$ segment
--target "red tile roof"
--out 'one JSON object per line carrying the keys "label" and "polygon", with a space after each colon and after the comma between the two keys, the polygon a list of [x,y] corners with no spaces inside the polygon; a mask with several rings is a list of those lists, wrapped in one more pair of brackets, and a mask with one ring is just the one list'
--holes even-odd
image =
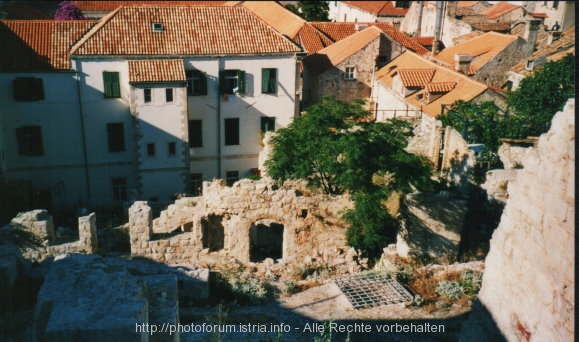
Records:
{"label": "red tile roof", "polygon": [[548,18],[548,15],[545,13],[528,13],[535,18]]}
{"label": "red tile roof", "polygon": [[238,1],[73,1],[81,11],[86,11],[109,12],[114,10],[121,6],[150,5],[162,7],[165,6],[219,6],[230,5],[240,2]]}
{"label": "red tile roof", "polygon": [[430,82],[435,73],[435,69],[398,69],[398,73],[403,84],[407,88],[423,87]]}
{"label": "red tile roof", "polygon": [[0,71],[45,71],[70,70],[71,66],[68,54],[70,47],[96,22],[87,20],[74,21],[34,20],[5,20],[0,22],[0,41],[2,41],[2,49],[0,49]]}
{"label": "red tile roof", "polygon": [[455,82],[431,82],[433,83],[426,84],[425,89],[426,92],[433,93],[445,93],[449,92],[453,90],[457,83]]}
{"label": "red tile roof", "polygon": [[247,8],[279,32],[286,35],[292,39],[295,39],[306,22],[306,21],[275,1],[246,1],[241,5]]}
{"label": "red tile roof", "polygon": [[417,42],[423,46],[432,46],[435,37],[433,36],[425,36],[421,37],[414,37],[414,38]]}
{"label": "red tile roof", "polygon": [[309,23],[305,23],[300,30],[297,37],[297,42],[306,50],[308,55],[311,55],[335,43]]}
{"label": "red tile roof", "polygon": [[493,20],[498,18],[514,10],[521,8],[521,6],[515,5],[506,1],[501,1],[486,9],[485,9],[479,13],[485,15],[489,19]]}
{"label": "red tile roof", "polygon": [[[301,48],[266,24],[245,7],[198,6],[178,7],[154,7],[141,5],[133,7],[122,7],[110,13],[98,22],[72,49],[73,55],[216,55],[278,53],[293,53],[300,52]],[[161,23],[165,26],[163,32],[153,32],[151,23]]]}
{"label": "red tile roof", "polygon": [[393,1],[341,1],[344,3],[352,7],[354,7],[379,16],[397,16],[404,17],[409,10],[406,8],[396,8]]}
{"label": "red tile roof", "polygon": [[184,63],[182,59],[175,59],[171,60],[132,60],[128,61],[129,78],[129,82],[133,83],[146,82],[185,82],[186,78],[184,68]]}
{"label": "red tile roof", "polygon": [[388,36],[401,45],[419,54],[423,54],[429,51],[417,42],[415,38],[410,37],[399,30],[389,23],[359,23],[337,22],[312,22],[311,24],[316,28],[325,34],[331,39],[335,41],[339,41],[357,32],[355,27],[364,26],[373,26],[377,27],[381,30]]}

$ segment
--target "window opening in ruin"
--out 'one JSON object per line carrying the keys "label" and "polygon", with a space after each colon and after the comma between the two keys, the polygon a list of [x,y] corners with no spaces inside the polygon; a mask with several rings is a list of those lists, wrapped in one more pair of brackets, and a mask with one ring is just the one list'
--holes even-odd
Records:
{"label": "window opening in ruin", "polygon": [[277,222],[270,220],[265,220],[260,220],[251,225],[250,230],[250,262],[260,262],[267,258],[271,258],[275,260],[283,257],[283,234],[284,226]]}
{"label": "window opening in ruin", "polygon": [[209,215],[209,216],[201,220],[202,230],[202,241],[203,249],[209,249],[209,253],[210,252],[218,251],[224,248],[224,228],[222,224],[223,217],[216,215]]}

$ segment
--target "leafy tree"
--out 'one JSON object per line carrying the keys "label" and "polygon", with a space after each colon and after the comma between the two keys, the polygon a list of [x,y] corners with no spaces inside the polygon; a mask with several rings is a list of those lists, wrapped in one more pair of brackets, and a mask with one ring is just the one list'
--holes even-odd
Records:
{"label": "leafy tree", "polygon": [[311,187],[322,189],[325,193],[332,194],[350,193],[356,204],[354,209],[345,213],[344,217],[351,225],[348,235],[349,244],[356,248],[367,250],[370,254],[379,253],[386,244],[391,241],[396,228],[396,220],[388,214],[382,204],[393,190],[410,191],[410,183],[422,189],[429,187],[432,166],[426,158],[408,153],[404,149],[411,134],[410,125],[405,121],[393,120],[383,123],[365,122],[361,119],[368,116],[363,100],[356,100],[349,104],[338,100],[332,96],[327,96],[319,104],[309,107],[306,114],[298,117],[286,128],[279,130],[273,138],[273,151],[266,164],[269,176],[279,181],[294,179],[305,179]]}
{"label": "leafy tree", "polygon": [[81,10],[77,7],[75,3],[71,1],[61,1],[58,8],[55,12],[54,17],[55,20],[80,20],[89,19],[83,15]]}
{"label": "leafy tree", "polygon": [[298,1],[297,5],[287,4],[286,8],[308,21],[328,21],[329,5],[327,1],[321,1]]}
{"label": "leafy tree", "polygon": [[525,138],[529,136],[538,136],[548,131],[554,114],[562,109],[567,100],[575,96],[575,55],[569,54],[560,60],[544,64],[541,68],[532,75],[522,80],[519,88],[508,95],[507,102],[513,114],[510,119],[507,136],[513,138]]}

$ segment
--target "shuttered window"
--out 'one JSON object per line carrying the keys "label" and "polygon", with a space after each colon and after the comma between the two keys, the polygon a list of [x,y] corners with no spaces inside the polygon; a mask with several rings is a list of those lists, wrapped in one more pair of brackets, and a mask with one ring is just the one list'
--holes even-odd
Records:
{"label": "shuttered window", "polygon": [[44,98],[43,84],[42,79],[38,78],[28,77],[20,78],[20,77],[13,80],[13,84],[14,96],[15,101],[32,101],[43,100]]}
{"label": "shuttered window", "polygon": [[187,83],[188,81],[187,89],[188,95],[191,96],[207,95],[207,79],[206,74],[198,70],[187,70],[186,73]]}
{"label": "shuttered window", "polygon": [[264,133],[270,131],[274,131],[275,129],[275,117],[261,117],[261,132]]}
{"label": "shuttered window", "polygon": [[120,93],[119,72],[103,72],[104,88],[105,98],[120,98]]}
{"label": "shuttered window", "polygon": [[202,147],[203,145],[202,130],[202,120],[189,120],[189,146],[192,147]]}
{"label": "shuttered window", "polygon": [[270,69],[262,69],[262,93],[277,93],[277,69],[273,69],[269,68]]}
{"label": "shuttered window", "polygon": [[239,145],[240,132],[239,131],[239,119],[237,118],[229,118],[231,119],[226,119],[224,120],[225,126],[225,145]]}
{"label": "shuttered window", "polygon": [[220,72],[220,93],[225,94],[245,94],[246,90],[245,71],[241,70],[225,70]]}

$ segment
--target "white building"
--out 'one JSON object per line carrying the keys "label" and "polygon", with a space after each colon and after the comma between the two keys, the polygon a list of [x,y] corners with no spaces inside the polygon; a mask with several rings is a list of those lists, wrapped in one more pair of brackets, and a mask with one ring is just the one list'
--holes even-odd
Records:
{"label": "white building", "polygon": [[[222,178],[231,182],[254,172],[257,167],[261,132],[287,126],[297,112],[296,92],[298,55],[302,50],[243,7],[161,7],[137,6],[120,8],[108,14],[82,36],[70,50],[73,73],[52,74],[44,81],[46,99],[28,104],[29,109],[23,112],[21,104],[4,94],[0,105],[11,107],[12,115],[2,115],[6,141],[16,141],[14,130],[22,125],[39,127],[44,148],[38,157],[25,157],[5,142],[7,173],[13,178],[24,178],[39,187],[39,182],[46,183],[43,189],[61,181],[66,190],[66,202],[81,201],[93,206],[138,199],[165,202],[177,193],[195,192],[201,181]],[[5,89],[16,75],[2,74]],[[46,165],[61,164],[52,174],[46,175]],[[49,107],[50,99],[59,102]]]}
{"label": "white building", "polygon": [[329,10],[328,17],[330,21],[339,22],[391,22],[399,23],[404,17],[407,12],[411,2],[409,1],[329,1]]}

